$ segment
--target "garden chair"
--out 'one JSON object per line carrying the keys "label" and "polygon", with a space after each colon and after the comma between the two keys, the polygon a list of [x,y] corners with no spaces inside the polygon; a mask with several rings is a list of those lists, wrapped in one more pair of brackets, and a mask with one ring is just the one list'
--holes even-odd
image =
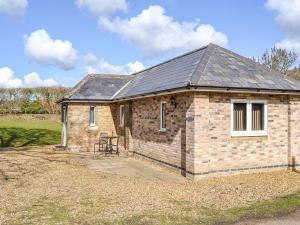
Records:
{"label": "garden chair", "polygon": [[101,152],[101,151],[106,152],[108,144],[108,133],[100,133],[100,136],[98,141],[94,143],[94,155],[95,157],[96,150],[96,146],[98,146],[98,151]]}

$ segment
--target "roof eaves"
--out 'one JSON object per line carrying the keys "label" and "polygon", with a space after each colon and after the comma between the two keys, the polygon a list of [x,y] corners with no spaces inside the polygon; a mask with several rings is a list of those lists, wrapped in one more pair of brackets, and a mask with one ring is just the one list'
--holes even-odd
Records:
{"label": "roof eaves", "polygon": [[260,88],[242,87],[232,87],[228,86],[224,87],[217,86],[213,86],[195,85],[191,85],[190,88],[193,89],[200,89],[198,90],[205,89],[218,90],[222,89],[226,89],[227,91],[234,90],[238,91],[241,90],[248,90],[253,92],[258,93],[266,91],[273,92],[291,93],[300,93],[300,89],[283,89],[265,88]]}
{"label": "roof eaves", "polygon": [[78,103],[79,101],[80,103],[83,102],[83,103],[85,102],[92,103],[96,102],[97,103],[110,103],[113,101],[109,99],[66,99],[62,101],[65,103],[66,102]]}

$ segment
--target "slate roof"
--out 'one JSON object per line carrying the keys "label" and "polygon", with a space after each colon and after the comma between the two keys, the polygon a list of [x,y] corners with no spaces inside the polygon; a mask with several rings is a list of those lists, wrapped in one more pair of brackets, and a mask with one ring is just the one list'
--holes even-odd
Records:
{"label": "slate roof", "polygon": [[205,57],[201,59],[198,69],[194,73],[190,85],[214,87],[222,87],[239,88],[252,89],[275,90],[300,91],[300,82],[288,76],[286,76],[276,71],[270,69],[249,59],[216,45],[210,44],[205,48]]}
{"label": "slate roof", "polygon": [[134,77],[130,76],[122,75],[100,74],[90,74],[84,78],[81,82],[74,87],[68,95],[64,96],[63,100],[64,99],[75,100],[110,100],[116,92],[117,92],[129,81]]}
{"label": "slate roof", "polygon": [[188,86],[192,77],[193,73],[196,69],[205,52],[204,48],[197,50],[175,58],[140,72],[139,72],[134,75],[136,77],[114,98],[125,98],[131,96],[153,93],[171,89],[180,88]]}
{"label": "slate roof", "polygon": [[195,87],[200,88],[217,88],[246,89],[277,91],[291,91],[300,92],[300,82],[290,77],[285,76],[245,57],[213,44],[208,45],[172,59],[129,76],[125,75],[90,75],[79,84],[79,88],[74,87],[73,93],[66,99],[106,100],[110,100],[127,98],[161,92],[174,89]]}

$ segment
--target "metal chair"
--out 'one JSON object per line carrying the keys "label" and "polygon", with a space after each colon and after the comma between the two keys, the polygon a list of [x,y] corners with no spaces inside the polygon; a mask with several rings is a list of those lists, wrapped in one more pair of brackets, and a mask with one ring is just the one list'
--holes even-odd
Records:
{"label": "metal chair", "polygon": [[98,151],[101,152],[101,151],[105,152],[107,148],[108,144],[108,133],[103,133],[105,132],[101,133],[100,132],[100,136],[98,141],[94,143],[94,155],[95,157],[96,149],[97,144],[98,146]]}

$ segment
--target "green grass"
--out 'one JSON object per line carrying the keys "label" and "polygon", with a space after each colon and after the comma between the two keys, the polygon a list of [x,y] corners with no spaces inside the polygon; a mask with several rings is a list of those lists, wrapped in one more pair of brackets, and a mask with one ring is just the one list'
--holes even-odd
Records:
{"label": "green grass", "polygon": [[0,121],[0,147],[13,147],[36,146],[40,146],[58,144],[60,143],[61,135],[61,125],[58,121],[47,119],[42,120],[34,119],[31,120],[22,118],[7,116],[1,116]]}
{"label": "green grass", "polygon": [[54,201],[46,203],[42,202],[39,204],[33,205],[30,209],[26,209],[28,213],[25,218],[21,218],[23,219],[32,222],[32,224],[41,224],[41,221],[47,221],[47,225],[49,225],[66,224],[68,220],[72,219],[71,218],[68,212],[64,207],[60,205],[59,201]]}
{"label": "green grass", "polygon": [[275,198],[271,200],[262,201],[255,203],[248,207],[234,208],[226,210],[220,210],[209,208],[198,207],[189,202],[178,202],[174,203],[177,204],[180,214],[158,214],[156,215],[150,212],[145,214],[122,218],[111,222],[111,224],[123,225],[124,224],[138,225],[139,224],[150,225],[154,224],[175,225],[186,224],[184,225],[201,224],[205,224],[209,225],[218,224],[230,224],[237,221],[250,218],[269,218],[280,215],[284,215],[290,213],[294,211],[300,207],[300,192],[298,192],[287,196]]}

